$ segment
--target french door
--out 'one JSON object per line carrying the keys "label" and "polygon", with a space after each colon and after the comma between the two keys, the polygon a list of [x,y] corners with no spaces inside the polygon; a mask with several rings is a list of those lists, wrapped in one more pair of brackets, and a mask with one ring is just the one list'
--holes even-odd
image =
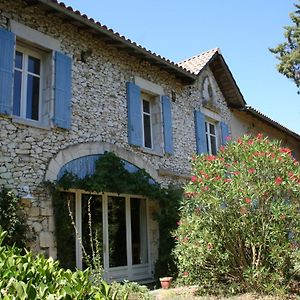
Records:
{"label": "french door", "polygon": [[[91,256],[96,252],[100,255],[105,272],[104,276],[107,281],[115,280],[120,281],[125,279],[132,280],[140,280],[152,277],[151,273],[149,231],[148,200],[140,196],[126,195],[119,195],[110,193],[96,194],[92,194],[81,191],[75,191],[75,221],[77,229],[86,253]],[[86,267],[83,250],[78,239],[76,239],[76,264],[78,268],[82,268]],[[97,246],[93,243],[97,239]]]}

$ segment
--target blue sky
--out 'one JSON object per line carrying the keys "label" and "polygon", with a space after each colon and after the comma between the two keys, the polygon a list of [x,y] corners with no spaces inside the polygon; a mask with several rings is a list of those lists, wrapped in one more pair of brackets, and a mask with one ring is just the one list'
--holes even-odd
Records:
{"label": "blue sky", "polygon": [[293,0],[253,0],[249,1],[239,0],[154,0],[150,1],[132,0],[123,1],[119,0],[107,0],[103,1],[95,0],[66,0],[65,3],[93,18],[146,48],[171,60],[177,62],[215,47],[219,47],[247,103],[288,128],[300,134],[300,97],[297,93],[297,89],[293,82],[277,72],[276,67],[277,61],[267,48],[274,47],[284,40],[284,33],[283,26],[291,24],[289,13],[294,11]]}

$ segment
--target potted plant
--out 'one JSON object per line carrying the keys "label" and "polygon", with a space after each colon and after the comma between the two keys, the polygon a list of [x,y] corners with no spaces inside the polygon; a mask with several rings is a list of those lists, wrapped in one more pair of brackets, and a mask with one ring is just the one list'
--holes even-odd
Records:
{"label": "potted plant", "polygon": [[163,278],[158,278],[160,279],[161,287],[164,289],[169,289],[172,281],[173,277],[161,277]]}

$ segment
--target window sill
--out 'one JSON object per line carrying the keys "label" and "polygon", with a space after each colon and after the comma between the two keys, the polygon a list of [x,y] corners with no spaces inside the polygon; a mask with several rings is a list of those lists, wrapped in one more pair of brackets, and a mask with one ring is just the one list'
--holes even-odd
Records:
{"label": "window sill", "polygon": [[163,152],[159,152],[155,150],[142,147],[140,148],[141,152],[148,154],[151,154],[157,156],[162,157],[164,156]]}
{"label": "window sill", "polygon": [[24,125],[41,129],[45,130],[49,130],[51,129],[49,125],[46,125],[40,122],[27,119],[25,119],[15,116],[13,116],[12,119],[13,122],[19,124]]}

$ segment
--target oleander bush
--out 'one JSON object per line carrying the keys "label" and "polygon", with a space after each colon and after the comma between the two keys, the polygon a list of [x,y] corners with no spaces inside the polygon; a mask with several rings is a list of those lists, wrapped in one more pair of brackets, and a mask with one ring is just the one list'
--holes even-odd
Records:
{"label": "oleander bush", "polygon": [[259,134],[255,137],[246,136],[221,147],[217,156],[207,155],[194,156],[192,163],[193,173],[190,181],[185,188],[185,196],[181,204],[181,218],[174,234],[176,241],[174,252],[178,265],[180,280],[186,284],[197,284],[203,292],[212,293],[235,293],[252,291],[264,293],[285,292],[292,284],[299,267],[300,219],[300,171],[299,162],[293,158],[290,149],[282,147],[279,141],[271,141]]}
{"label": "oleander bush", "polygon": [[[117,295],[111,291],[111,287],[107,283],[103,281],[98,285],[94,285],[90,279],[91,275],[90,270],[72,272],[61,268],[58,261],[54,261],[51,258],[47,259],[41,255],[34,256],[32,253],[27,251],[23,256],[21,250],[14,246],[3,246],[3,241],[7,232],[0,231],[0,299],[7,300],[26,300],[24,299],[36,300],[81,299],[112,300],[116,299]],[[127,299],[125,295],[122,299]]]}

